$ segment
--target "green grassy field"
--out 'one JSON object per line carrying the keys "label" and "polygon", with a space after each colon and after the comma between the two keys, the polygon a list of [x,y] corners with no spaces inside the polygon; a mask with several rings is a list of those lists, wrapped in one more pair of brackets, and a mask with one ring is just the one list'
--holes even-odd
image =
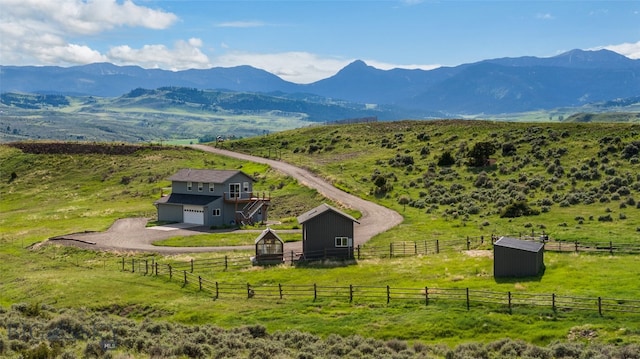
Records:
{"label": "green grassy field", "polygon": [[[175,237],[154,242],[154,245],[160,246],[179,247],[193,247],[216,246],[242,246],[253,245],[259,233],[255,231],[246,232],[242,232],[214,233],[215,234],[198,235],[183,237]],[[300,232],[294,233],[279,232],[278,235],[284,242],[293,242],[302,240],[302,235]],[[272,228],[277,229],[278,226],[271,226]]]}
{"label": "green grassy field", "polygon": [[[271,217],[283,220],[283,228],[293,228],[296,216],[322,202],[324,198],[266,167],[181,148],[140,152],[130,156],[80,155],[33,155],[0,145],[0,193],[2,197],[0,252],[0,309],[21,303],[40,304],[62,309],[95,311],[110,316],[194,325],[212,324],[228,328],[249,325],[264,325],[267,331],[300,330],[327,338],[334,334],[452,345],[473,342],[487,343],[507,337],[546,346],[558,341],[622,345],[640,342],[639,315],[575,310],[554,312],[549,308],[516,307],[510,315],[503,306],[473,306],[468,312],[462,302],[435,301],[429,305],[361,298],[349,304],[349,300],[300,298],[264,300],[222,296],[216,301],[193,285],[183,287],[179,280],[121,272],[121,258],[140,258],[140,254],[95,252],[55,245],[31,246],[53,236],[88,230],[104,230],[117,218],[139,216],[154,218],[153,202],[170,183],[164,179],[182,167],[240,169],[258,178],[257,188],[272,192]],[[311,128],[234,142],[234,148],[257,154],[267,154],[258,148],[280,148],[282,159],[306,166],[348,191],[398,210],[406,218],[403,224],[374,238],[370,244],[383,246],[395,241],[432,240],[457,240],[470,236],[544,231],[561,240],[638,242],[640,225],[636,200],[640,200],[637,184],[638,163],[623,157],[625,147],[638,137],[639,128],[632,125],[528,124],[437,122],[404,122]],[[594,298],[637,299],[640,272],[635,255],[546,253],[546,272],[541,278],[500,281],[493,280],[491,257],[451,253],[399,259],[368,259],[349,266],[250,267],[225,271],[210,269],[196,273],[210,280],[239,285],[313,284],[328,286],[387,286],[415,288],[466,288],[501,292],[554,294]],[[515,143],[516,156],[504,156],[498,149],[494,168],[472,169],[464,165],[466,150],[485,139]],[[499,201],[522,194],[531,207],[541,210],[539,215],[501,219]],[[145,255],[159,262],[201,260],[226,256],[252,256],[247,250],[235,252],[168,256]],[[585,181],[574,177],[594,157],[600,178]],[[457,164],[447,168],[436,165],[443,151],[452,151]],[[393,185],[380,193],[371,177],[379,171]],[[171,245],[207,243],[208,237],[173,238]],[[483,170],[494,185],[490,188],[474,186]],[[558,158],[565,171],[561,177],[547,168]],[[411,168],[403,162],[402,156],[413,156]],[[574,336],[586,327],[589,337]],[[239,244],[253,241],[250,237],[234,240]],[[588,193],[596,200],[585,204]],[[0,325],[0,337],[8,334]],[[323,147],[308,152],[311,145]],[[436,195],[442,186],[448,191]],[[611,220],[598,220],[610,214]],[[427,155],[419,154],[427,146]],[[578,204],[569,195],[579,198]]]}

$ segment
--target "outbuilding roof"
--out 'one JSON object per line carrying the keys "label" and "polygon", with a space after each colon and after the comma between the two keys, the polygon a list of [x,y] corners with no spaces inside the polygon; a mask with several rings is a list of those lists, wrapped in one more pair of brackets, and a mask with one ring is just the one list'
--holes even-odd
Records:
{"label": "outbuilding roof", "polygon": [[351,216],[327,204],[324,203],[319,206],[297,217],[298,222],[301,224],[321,214],[328,212],[333,212],[359,224],[357,220]]}
{"label": "outbuilding roof", "polygon": [[266,237],[269,238],[274,238],[278,240],[279,242],[284,243],[284,241],[279,237],[275,231],[268,227],[267,227],[257,238],[254,243],[258,244],[257,243]]}
{"label": "outbuilding roof", "polygon": [[161,198],[154,203],[161,204],[165,203],[172,204],[195,205],[200,205],[202,206],[212,202],[221,198],[221,196],[208,196],[202,195],[184,194],[172,193],[171,195],[165,196]]}
{"label": "outbuilding roof", "polygon": [[237,170],[220,170],[198,169],[187,169],[180,169],[177,173],[167,179],[171,181],[186,182],[219,183],[223,183],[225,182],[234,176],[240,173],[253,180],[252,178],[241,171]]}
{"label": "outbuilding roof", "polygon": [[531,252],[540,252],[544,246],[544,244],[540,242],[527,240],[521,240],[516,238],[508,237],[502,237],[494,243],[494,246],[498,246]]}

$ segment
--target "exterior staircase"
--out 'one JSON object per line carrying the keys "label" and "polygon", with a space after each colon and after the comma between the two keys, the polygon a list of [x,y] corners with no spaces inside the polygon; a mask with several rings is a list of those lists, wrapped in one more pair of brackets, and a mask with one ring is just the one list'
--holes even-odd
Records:
{"label": "exterior staircase", "polygon": [[261,209],[266,206],[268,206],[269,201],[264,199],[254,198],[243,207],[241,211],[236,211],[236,223],[243,225],[250,225],[254,224],[253,216]]}

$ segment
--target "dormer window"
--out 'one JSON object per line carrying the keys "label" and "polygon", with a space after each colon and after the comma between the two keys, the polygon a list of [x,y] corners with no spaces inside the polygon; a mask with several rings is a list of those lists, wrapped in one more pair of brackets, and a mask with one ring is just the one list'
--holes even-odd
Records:
{"label": "dormer window", "polygon": [[214,183],[209,183],[209,192],[214,192]]}
{"label": "dormer window", "polygon": [[192,182],[187,182],[187,191],[192,191]]}
{"label": "dormer window", "polygon": [[204,183],[200,182],[198,184],[198,192],[202,192],[203,190],[203,184]]}

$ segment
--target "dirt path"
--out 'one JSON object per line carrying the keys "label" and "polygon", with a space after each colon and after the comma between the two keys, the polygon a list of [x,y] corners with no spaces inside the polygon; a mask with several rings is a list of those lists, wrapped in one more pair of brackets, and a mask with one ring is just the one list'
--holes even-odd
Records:
{"label": "dirt path", "polygon": [[[164,247],[151,245],[155,241],[177,236],[186,236],[205,233],[214,233],[205,227],[177,228],[166,227],[160,228],[144,228],[148,219],[134,218],[117,220],[107,232],[73,234],[54,238],[56,242],[90,249],[105,250],[154,252],[162,254],[171,254],[237,250],[254,248],[252,246],[210,247]],[[194,145],[190,147],[204,151],[254,162],[266,164],[279,171],[296,179],[300,184],[315,189],[324,196],[336,202],[360,211],[362,215],[355,227],[354,239],[355,245],[363,244],[374,236],[391,228],[401,223],[403,219],[401,215],[392,210],[349,194],[334,187],[327,182],[308,171],[284,162],[248,155],[202,145]],[[301,242],[285,243],[285,252],[301,252]]]}

